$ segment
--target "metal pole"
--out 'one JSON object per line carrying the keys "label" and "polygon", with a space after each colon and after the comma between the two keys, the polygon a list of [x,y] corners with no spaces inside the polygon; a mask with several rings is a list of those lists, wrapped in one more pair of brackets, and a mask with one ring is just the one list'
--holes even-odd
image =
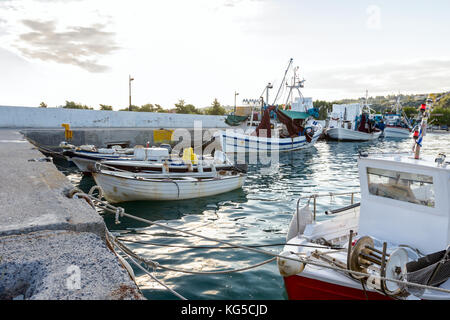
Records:
{"label": "metal pole", "polygon": [[[350,270],[350,260],[352,247],[353,231],[354,230],[350,230],[349,237],[349,239],[347,251],[347,269]],[[350,276],[352,275],[350,274],[349,274]]]}
{"label": "metal pole", "polygon": [[131,81],[132,81],[135,79],[130,76],[132,75],[129,75],[129,111],[131,111]]}
{"label": "metal pole", "polygon": [[235,91],[234,96],[234,113],[236,113],[237,103],[236,104],[236,99],[237,95],[238,95],[240,94]]}

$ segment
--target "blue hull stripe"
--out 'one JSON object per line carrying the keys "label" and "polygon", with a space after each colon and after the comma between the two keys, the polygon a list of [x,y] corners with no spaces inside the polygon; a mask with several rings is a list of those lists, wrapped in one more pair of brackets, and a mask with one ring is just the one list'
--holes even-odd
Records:
{"label": "blue hull stripe", "polygon": [[[247,138],[231,137],[232,136],[223,135],[223,138],[238,140],[239,140],[251,143],[249,142],[251,142],[255,144],[262,144],[271,145],[272,143],[273,142],[268,141],[268,142],[261,141],[257,141],[251,140]],[[275,145],[289,145],[305,143],[306,142],[306,138],[305,140],[299,140],[291,142],[283,142],[273,143]]]}

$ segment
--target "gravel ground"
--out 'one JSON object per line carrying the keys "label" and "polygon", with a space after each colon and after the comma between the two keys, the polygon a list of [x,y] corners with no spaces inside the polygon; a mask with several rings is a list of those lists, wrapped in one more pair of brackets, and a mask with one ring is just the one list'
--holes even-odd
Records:
{"label": "gravel ground", "polygon": [[101,238],[91,233],[81,233],[70,231],[41,231],[22,235],[15,235],[0,238],[0,299],[63,300],[87,299],[92,300],[127,299],[142,299],[142,295],[124,267],[120,263],[116,256],[108,249]]}

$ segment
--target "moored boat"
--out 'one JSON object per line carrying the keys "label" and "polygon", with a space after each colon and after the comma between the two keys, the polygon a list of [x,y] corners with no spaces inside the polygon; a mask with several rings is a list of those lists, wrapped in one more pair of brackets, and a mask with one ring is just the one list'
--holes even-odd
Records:
{"label": "moored boat", "polygon": [[[435,158],[420,157],[419,153],[424,130],[415,142],[415,154],[397,154],[361,155],[358,161],[361,196],[361,202],[328,213],[335,217],[321,221],[315,221],[308,204],[296,212],[289,227],[286,245],[278,261],[280,273],[283,277],[289,299],[345,299],[397,299],[401,300],[430,299],[450,299],[450,201],[450,164],[442,153]],[[426,123],[426,114],[422,120],[422,130]]]}
{"label": "moored boat", "polygon": [[231,130],[221,131],[217,136],[219,139],[223,151],[227,153],[238,153],[243,152],[248,153],[264,151],[267,152],[283,152],[299,150],[305,148],[312,147],[322,134],[322,129],[319,123],[312,121],[314,122],[308,122],[310,133],[303,135],[294,135],[291,137],[281,137],[278,133],[281,128],[277,128],[278,130],[274,130],[274,137],[263,137],[242,132]]}
{"label": "moored boat", "polygon": [[354,130],[343,128],[329,128],[326,132],[327,137],[333,140],[344,141],[369,141],[378,139],[382,133],[381,131],[370,132],[372,133]]}
{"label": "moored boat", "polygon": [[60,146],[63,148],[62,154],[66,159],[68,161],[73,162],[77,166],[79,170],[85,173],[91,173],[94,167],[95,162],[103,160],[130,160],[135,158],[135,148],[123,148],[119,145],[108,148],[98,148],[93,145],[84,145],[76,147],[76,146],[65,143],[67,142],[62,142]]}
{"label": "moored boat", "polygon": [[[133,172],[152,173],[171,172],[169,173],[198,172],[211,172],[215,169],[216,171],[225,170],[236,170],[246,172],[247,168],[247,164],[235,164],[230,161],[226,154],[219,150],[215,150],[214,155],[205,155],[197,157],[191,161],[193,155],[192,147],[184,150],[188,151],[183,158],[166,156],[161,159],[128,159],[106,160],[100,161],[103,166]],[[187,156],[188,161],[185,160]]]}
{"label": "moored boat", "polygon": [[134,172],[152,172],[157,173],[165,170],[171,172],[197,172],[198,170],[210,172],[213,164],[217,170],[239,170],[246,171],[246,164],[233,164],[226,155],[219,150],[215,151],[214,155],[206,155],[198,156],[194,154],[192,148],[187,148],[183,150],[183,157],[173,155],[169,154],[169,147],[154,147],[148,148],[138,147],[124,150],[120,149],[98,149],[92,146],[91,148],[86,147],[66,150],[63,153],[66,159],[71,161],[77,166],[79,170],[85,173],[90,173],[94,171],[96,163],[100,162],[109,167]]}
{"label": "moored boat", "polygon": [[[279,260],[280,272],[283,276],[289,299],[441,299],[450,299],[450,294],[432,290],[435,287],[450,290],[449,274],[445,275],[435,270],[440,262],[448,268],[449,264],[442,253],[448,251],[450,240],[450,203],[450,167],[443,165],[436,165],[434,159],[413,159],[411,155],[389,155],[379,156],[371,155],[359,158],[359,170],[361,186],[361,198],[360,207],[343,208],[341,212],[331,219],[318,222],[313,220],[312,215],[307,206],[298,211],[290,225],[288,242],[281,255],[288,257],[307,257],[312,264],[292,262],[283,259]],[[417,263],[434,256],[436,260],[433,264],[425,265],[428,269],[421,271],[417,269]],[[426,290],[420,290],[415,284],[428,286]],[[434,280],[429,278],[433,271],[437,272]],[[408,285],[400,285],[400,281],[412,282]],[[322,266],[314,265],[314,262],[329,265]],[[382,277],[393,280],[383,280]]]}
{"label": "moored boat", "polygon": [[384,117],[384,125],[383,136],[386,138],[410,138],[412,134],[412,127],[402,109],[400,102],[400,97],[398,97],[395,107],[395,112],[390,114],[386,114]]}
{"label": "moored boat", "polygon": [[367,106],[364,106],[358,103],[353,104],[343,105],[334,104],[332,112],[330,117],[328,126],[324,132],[329,139],[341,141],[368,141],[378,139],[383,132],[375,127],[375,122],[370,117],[370,112]]}
{"label": "moored boat", "polygon": [[123,171],[100,170],[92,173],[95,182],[99,185],[106,200],[112,203],[131,201],[152,200],[180,200],[204,197],[220,194],[241,188],[245,181],[246,175],[240,172],[234,171],[215,171],[208,173],[177,173],[155,174],[134,173]]}
{"label": "moored boat", "polygon": [[[322,133],[323,129],[320,123],[313,119],[318,116],[317,111],[313,106],[312,98],[304,98],[299,89],[304,87],[304,80],[299,80],[297,73],[298,68],[295,67],[291,85],[286,84],[287,94],[286,103],[277,105],[275,104],[279,99],[278,93],[271,105],[261,97],[251,108],[250,114],[242,117],[246,121],[236,129],[228,129],[217,132],[215,136],[219,140],[223,151],[227,153],[277,152],[292,151],[310,147],[318,140]],[[285,84],[286,76],[292,65],[293,60],[291,59],[280,86],[279,93]],[[294,99],[294,91],[297,91],[299,96]],[[236,115],[229,115],[234,120],[238,119]],[[267,90],[267,101],[269,85],[265,90]],[[226,122],[234,124],[230,120]],[[258,112],[254,113],[255,108]]]}
{"label": "moored boat", "polygon": [[386,138],[410,138],[412,134],[412,132],[410,128],[393,125],[394,126],[386,125],[383,132],[383,136]]}

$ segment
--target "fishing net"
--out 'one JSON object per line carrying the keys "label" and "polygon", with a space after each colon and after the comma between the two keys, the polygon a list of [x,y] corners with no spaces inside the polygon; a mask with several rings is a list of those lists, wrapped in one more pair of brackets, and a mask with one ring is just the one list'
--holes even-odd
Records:
{"label": "fishing net", "polygon": [[[418,259],[417,261],[413,261],[406,264],[407,274],[405,279],[409,282],[437,287],[446,281],[450,278],[450,268],[449,249],[437,252]],[[409,286],[408,291],[420,291],[422,290]]]}

